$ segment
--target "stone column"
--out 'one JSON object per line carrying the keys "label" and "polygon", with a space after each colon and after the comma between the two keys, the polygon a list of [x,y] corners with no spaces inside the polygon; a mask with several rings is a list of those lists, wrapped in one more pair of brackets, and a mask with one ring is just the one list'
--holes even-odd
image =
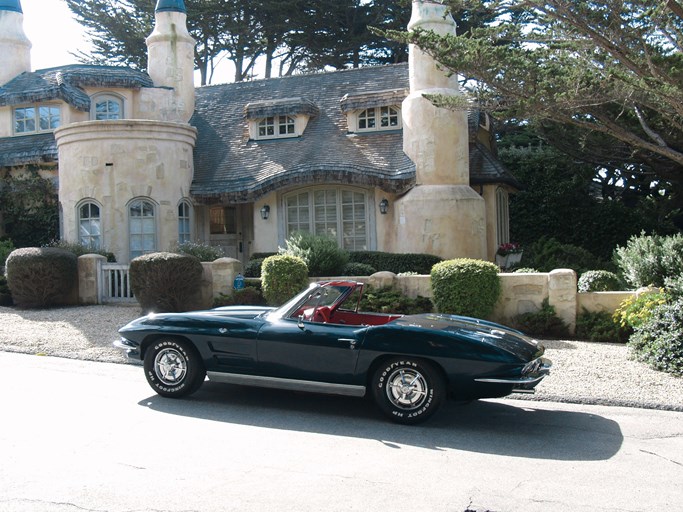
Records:
{"label": "stone column", "polygon": [[107,261],[104,256],[97,254],[87,254],[78,257],[78,303],[85,305],[90,305],[99,304],[99,300],[98,283],[100,279],[99,270],[99,264]]}
{"label": "stone column", "polygon": [[221,258],[214,261],[211,266],[212,281],[213,287],[213,298],[218,297],[220,293],[228,295],[232,294],[233,290],[233,283],[236,276],[243,271],[241,261],[233,258]]}
{"label": "stone column", "polygon": [[549,284],[548,295],[549,304],[554,307],[557,315],[562,320],[568,325],[570,334],[574,334],[576,327],[577,305],[577,277],[575,272],[570,269],[557,269],[549,272]]}

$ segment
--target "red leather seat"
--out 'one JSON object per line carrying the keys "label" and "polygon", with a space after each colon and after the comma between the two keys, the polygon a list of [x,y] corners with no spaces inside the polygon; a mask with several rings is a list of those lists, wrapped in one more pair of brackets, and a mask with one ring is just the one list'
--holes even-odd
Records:
{"label": "red leather seat", "polygon": [[328,323],[330,320],[331,309],[327,306],[323,306],[315,309],[312,321],[322,323]]}

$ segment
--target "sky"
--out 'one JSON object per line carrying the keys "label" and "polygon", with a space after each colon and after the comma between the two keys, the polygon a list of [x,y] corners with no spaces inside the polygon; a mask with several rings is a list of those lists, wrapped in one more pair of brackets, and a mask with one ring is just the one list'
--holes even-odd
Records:
{"label": "sky", "polygon": [[24,30],[27,36],[32,43],[31,59],[32,70],[76,63],[77,59],[69,53],[79,50],[89,51],[90,47],[83,27],[76,22],[66,4],[63,0],[21,0],[21,4],[24,15]]}

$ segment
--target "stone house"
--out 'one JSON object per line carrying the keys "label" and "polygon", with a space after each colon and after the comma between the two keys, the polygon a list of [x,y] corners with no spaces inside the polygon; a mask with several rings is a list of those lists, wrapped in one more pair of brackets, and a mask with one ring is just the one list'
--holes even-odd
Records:
{"label": "stone house", "polygon": [[[30,43],[24,33],[20,0],[0,0],[0,174],[35,172],[58,179],[62,239],[112,250],[120,263],[147,252],[172,249],[179,241],[200,241],[225,248],[226,255],[245,261],[255,252],[276,251],[290,233],[301,230],[332,236],[344,249],[431,253],[445,258],[468,257],[493,260],[497,246],[509,239],[508,198],[520,185],[497,161],[491,121],[484,113],[437,109],[423,95],[430,93],[460,95],[456,78],[447,76],[430,57],[411,47],[409,63],[201,87],[194,87],[193,40],[187,31],[184,0],[157,0],[154,31],[147,39],[149,63],[147,73],[124,67],[73,65],[30,71]],[[420,27],[442,33],[456,29],[440,2],[415,0],[409,29]]]}

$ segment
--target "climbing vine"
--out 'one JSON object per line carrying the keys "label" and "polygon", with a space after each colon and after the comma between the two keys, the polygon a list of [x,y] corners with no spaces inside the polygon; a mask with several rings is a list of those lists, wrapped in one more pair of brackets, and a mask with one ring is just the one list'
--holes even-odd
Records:
{"label": "climbing vine", "polygon": [[30,174],[15,176],[9,174],[0,179],[0,215],[3,225],[5,237],[11,239],[15,247],[37,247],[47,243],[59,236],[59,221],[58,190],[53,180],[44,178],[37,174],[36,169],[30,168]]}

